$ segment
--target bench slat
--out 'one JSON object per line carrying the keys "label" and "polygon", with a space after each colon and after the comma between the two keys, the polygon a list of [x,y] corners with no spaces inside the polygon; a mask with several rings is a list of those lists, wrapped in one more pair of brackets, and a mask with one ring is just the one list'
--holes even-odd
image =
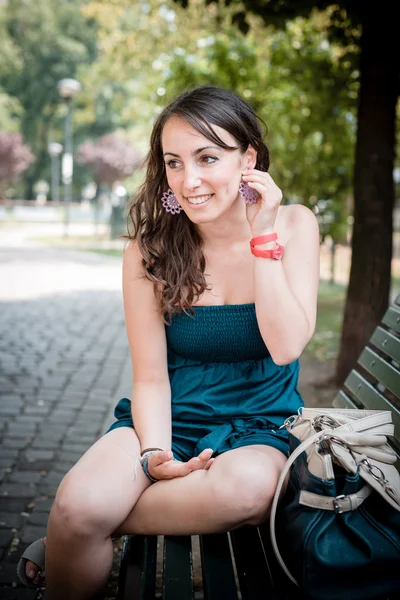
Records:
{"label": "bench slat", "polygon": [[156,570],[157,536],[125,536],[118,582],[117,600],[154,600],[156,583]]}
{"label": "bench slat", "polygon": [[194,592],[192,566],[191,536],[164,536],[164,564],[163,587],[163,600],[194,600]]}
{"label": "bench slat", "polygon": [[400,397],[400,374],[396,369],[387,363],[377,354],[369,348],[364,348],[358,360],[359,364],[362,366],[381,383],[398,397]]}
{"label": "bench slat", "polygon": [[358,408],[359,408],[343,391],[339,391],[337,395],[334,399],[333,402],[333,406],[337,408],[351,409]]}
{"label": "bench slat", "polygon": [[392,413],[392,417],[395,428],[395,436],[400,440],[400,411],[391,403],[360,374],[357,371],[353,370],[345,381],[345,386],[360,403],[362,407],[372,410],[390,410]]}
{"label": "bench slat", "polygon": [[228,537],[228,534],[209,534],[200,536],[200,549],[201,553],[203,582],[204,600],[219,600],[222,598],[225,600],[238,600],[238,595]]}
{"label": "bench slat", "polygon": [[390,445],[395,452],[397,457],[397,459],[394,465],[400,473],[400,448],[396,445],[393,444],[389,442]]}
{"label": "bench slat", "polygon": [[273,587],[270,573],[263,546],[258,529],[254,527],[249,528],[245,527],[231,532],[230,535],[232,542],[238,576],[243,600],[264,600],[267,598],[270,600],[278,600],[278,597]]}
{"label": "bench slat", "polygon": [[386,325],[390,328],[394,330],[399,333],[400,331],[400,311],[393,307],[390,307],[386,312],[382,320],[382,323]]}
{"label": "bench slat", "polygon": [[277,558],[273,549],[271,540],[269,522],[265,522],[258,527],[261,537],[266,556],[272,576],[272,584],[274,592],[273,600],[308,600],[300,594],[298,587],[289,580],[278,562]]}
{"label": "bench slat", "polygon": [[380,327],[377,327],[372,336],[370,342],[375,346],[393,359],[398,363],[400,363],[400,339],[396,337],[391,333],[387,331]]}

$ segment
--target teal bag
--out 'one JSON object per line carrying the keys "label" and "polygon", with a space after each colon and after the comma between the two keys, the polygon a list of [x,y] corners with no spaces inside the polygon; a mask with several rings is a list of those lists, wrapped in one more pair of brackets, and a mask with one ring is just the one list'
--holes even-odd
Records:
{"label": "teal bag", "polygon": [[[299,586],[304,595],[311,600],[380,600],[389,596],[400,597],[400,476],[394,465],[397,456],[387,443],[387,436],[393,435],[394,429],[390,411],[302,408],[285,423],[289,433],[290,455],[277,487],[271,510],[270,527],[272,545],[279,563],[290,580]],[[290,470],[290,476],[287,489],[282,498],[282,486]]]}

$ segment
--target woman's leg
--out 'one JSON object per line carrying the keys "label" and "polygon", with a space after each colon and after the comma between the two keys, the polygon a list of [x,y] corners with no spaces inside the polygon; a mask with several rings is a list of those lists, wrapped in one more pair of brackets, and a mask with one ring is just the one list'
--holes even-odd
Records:
{"label": "woman's leg", "polygon": [[154,534],[177,535],[204,533],[211,533],[233,529],[246,524],[258,524],[267,518],[280,474],[287,459],[278,449],[261,445],[255,445],[235,449],[218,456],[208,471],[202,470],[191,473],[185,477],[166,481],[161,481],[147,488],[125,521],[116,531],[116,535],[136,533],[141,534]]}
{"label": "woman's leg", "polygon": [[82,600],[95,598],[97,593],[106,585],[112,568],[113,547],[110,535],[126,518],[142,493],[148,487],[149,481],[136,461],[140,451],[137,437],[132,428],[122,427],[108,433],[97,441],[65,476],[58,489],[48,522],[46,545],[46,576],[47,598],[51,600]]}

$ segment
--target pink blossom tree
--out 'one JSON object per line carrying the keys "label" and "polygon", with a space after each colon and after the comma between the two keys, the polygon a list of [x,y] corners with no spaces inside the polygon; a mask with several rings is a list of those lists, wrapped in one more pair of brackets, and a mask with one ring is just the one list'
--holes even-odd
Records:
{"label": "pink blossom tree", "polygon": [[8,133],[0,131],[0,198],[4,195],[7,185],[13,181],[17,181],[19,177],[30,165],[34,160],[34,156],[28,146],[23,143],[22,135],[18,133]]}
{"label": "pink blossom tree", "polygon": [[93,177],[96,183],[112,185],[115,181],[123,179],[131,175],[140,162],[140,157],[138,153],[128,141],[114,134],[109,134],[99,138],[96,142],[88,141],[85,142],[79,147],[77,161],[92,169],[93,173]]}

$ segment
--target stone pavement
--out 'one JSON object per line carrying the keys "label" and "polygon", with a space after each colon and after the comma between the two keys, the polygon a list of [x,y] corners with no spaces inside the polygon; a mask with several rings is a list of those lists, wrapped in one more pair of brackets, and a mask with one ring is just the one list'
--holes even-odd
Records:
{"label": "stone pavement", "polygon": [[88,253],[54,249],[30,242],[13,232],[0,230],[0,533],[0,599],[32,600],[40,595],[19,585],[15,571],[17,560],[27,545],[45,534],[48,515],[57,487],[64,475],[84,452],[107,428],[112,421],[112,408],[118,398],[131,394],[131,370],[128,343],[125,331],[121,289],[121,259]]}
{"label": "stone pavement", "polygon": [[[0,567],[0,600],[33,600],[41,598],[41,593],[23,587],[17,580],[15,571],[18,559],[28,544],[45,534],[48,515],[57,488],[63,476],[87,449],[107,428],[112,421],[112,409],[118,399],[131,394],[132,379],[128,344],[125,330],[121,288],[121,259],[87,252],[58,249],[33,242],[19,230],[0,229]],[[315,365],[305,362],[300,387],[309,404],[330,404],[333,392],[329,388],[318,394],[313,386],[316,378]]]}

